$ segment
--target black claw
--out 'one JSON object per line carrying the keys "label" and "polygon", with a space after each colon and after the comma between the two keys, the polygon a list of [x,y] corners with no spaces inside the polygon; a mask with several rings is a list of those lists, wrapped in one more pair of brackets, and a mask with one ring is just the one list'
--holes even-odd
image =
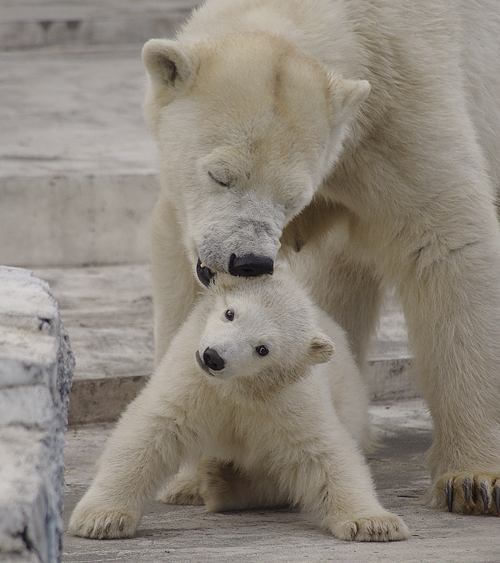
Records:
{"label": "black claw", "polygon": [[453,505],[453,496],[454,498],[453,482],[450,480],[448,480],[445,486],[445,493],[447,500],[448,511],[452,513]]}
{"label": "black claw", "polygon": [[495,484],[493,495],[493,501],[496,507],[498,515],[500,516],[500,483],[497,481]]}
{"label": "black claw", "polygon": [[466,506],[468,510],[472,507],[471,489],[472,485],[471,481],[469,478],[465,478],[463,484],[463,488]]}
{"label": "black claw", "polygon": [[485,514],[488,510],[489,506],[489,499],[487,487],[485,483],[481,483],[480,490],[484,508]]}

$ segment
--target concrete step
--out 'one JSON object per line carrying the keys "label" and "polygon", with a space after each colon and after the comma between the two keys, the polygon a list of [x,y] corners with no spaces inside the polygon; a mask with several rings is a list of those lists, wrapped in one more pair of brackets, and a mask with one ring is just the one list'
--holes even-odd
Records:
{"label": "concrete step", "polygon": [[126,46],[43,49],[32,51],[0,52],[0,95],[2,102],[0,109],[0,194],[0,263],[16,266],[76,265],[98,263],[140,262],[148,259],[148,222],[158,191],[155,170],[156,148],[143,120],[141,107],[146,76],[140,58],[140,44]]}
{"label": "concrete step", "polygon": [[[129,401],[138,393],[152,372],[154,363],[153,314],[149,265],[137,264],[78,268],[40,268],[35,270],[36,275],[48,282],[59,304],[62,321],[70,336],[72,349],[77,359],[70,400],[69,419],[70,425],[115,420]],[[405,326],[401,313],[393,299],[389,299],[377,333],[368,368],[375,398],[379,400],[414,397],[417,393],[409,372],[410,363]]]}
{"label": "concrete step", "polygon": [[145,262],[148,258],[148,221],[157,196],[156,149],[144,122],[142,112],[145,78],[140,52],[143,42],[152,37],[170,37],[196,3],[191,0],[110,0],[103,2],[96,0],[4,0],[0,13],[0,152],[0,263],[15,266],[71,265]]}

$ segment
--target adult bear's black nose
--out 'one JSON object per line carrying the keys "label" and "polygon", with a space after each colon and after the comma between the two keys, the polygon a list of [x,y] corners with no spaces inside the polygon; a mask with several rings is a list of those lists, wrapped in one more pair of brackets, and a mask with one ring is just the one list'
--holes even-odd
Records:
{"label": "adult bear's black nose", "polygon": [[216,350],[211,348],[206,348],[203,354],[203,360],[205,365],[209,368],[215,371],[219,371],[223,369],[225,365],[224,359],[220,356]]}
{"label": "adult bear's black nose", "polygon": [[259,256],[252,254],[248,254],[238,257],[234,254],[232,254],[229,263],[229,273],[234,276],[251,277],[259,276],[265,274],[272,274],[274,269],[274,260],[266,256]]}

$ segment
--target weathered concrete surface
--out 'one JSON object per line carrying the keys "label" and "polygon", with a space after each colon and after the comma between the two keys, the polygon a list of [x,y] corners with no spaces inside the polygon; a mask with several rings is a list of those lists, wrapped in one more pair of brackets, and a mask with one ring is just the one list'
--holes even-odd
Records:
{"label": "weathered concrete surface", "polygon": [[70,174],[95,176],[106,175],[138,175],[155,173],[155,147],[142,116],[142,101],[145,84],[145,72],[141,59],[141,44],[110,46],[55,47],[35,50],[0,51],[1,87],[2,103],[1,110],[0,151],[1,162],[0,178],[57,178]]}
{"label": "weathered concrete surface", "polygon": [[17,266],[35,266],[51,264],[72,265],[99,263],[126,263],[132,261],[146,261],[149,256],[149,220],[157,195],[156,179],[151,175],[102,175],[98,176],[74,174],[70,176],[0,179],[0,197],[2,201],[0,216],[1,263]]}
{"label": "weathered concrete surface", "polygon": [[[78,360],[72,389],[69,416],[70,424],[115,420],[129,401],[138,393],[153,370],[154,361],[153,312],[149,265],[142,264],[78,268],[41,268],[36,270],[37,275],[48,281],[58,301],[64,323],[71,336],[73,350]],[[407,398],[416,396],[415,385],[409,370],[410,363],[406,331],[402,314],[393,299],[388,299],[373,348],[369,365],[369,376],[373,384],[373,393],[378,398]]]}
{"label": "weathered concrete surface", "polygon": [[49,283],[52,291],[58,302],[62,319],[71,336],[72,347],[78,360],[76,367],[74,380],[107,378],[127,376],[149,375],[153,368],[154,345],[153,340],[153,310],[150,271],[149,265],[140,264],[78,268],[41,268],[35,269],[36,274]]}
{"label": "weathered concrete surface", "polygon": [[47,284],[26,270],[0,267],[0,561],[39,561],[43,563],[53,563],[60,559],[60,541],[62,530],[61,514],[64,488],[64,467],[63,452],[67,418],[68,400],[74,364],[68,336],[61,323],[58,308]]}
{"label": "weathered concrete surface", "polygon": [[[378,403],[370,409],[383,443],[380,449],[368,459],[382,503],[403,517],[410,528],[412,535],[410,541],[386,544],[358,544],[339,541],[318,531],[303,514],[286,510],[262,510],[221,514],[206,514],[202,507],[179,507],[152,501],[142,521],[137,535],[134,539],[98,541],[64,535],[64,563],[104,562],[111,563],[143,563],[163,561],[185,563],[219,563],[223,562],[268,563],[340,562],[345,563],[375,562],[398,563],[499,563],[500,519],[495,517],[468,517],[432,511],[416,503],[429,485],[424,460],[431,438],[429,417],[421,400]],[[110,432],[110,425],[93,425],[69,429],[66,449],[67,483],[64,520],[67,524],[71,511],[94,476],[94,465]]]}

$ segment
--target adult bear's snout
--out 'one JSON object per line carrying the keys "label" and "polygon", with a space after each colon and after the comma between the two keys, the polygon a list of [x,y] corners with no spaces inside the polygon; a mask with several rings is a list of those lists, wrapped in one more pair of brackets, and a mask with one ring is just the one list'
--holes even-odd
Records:
{"label": "adult bear's snout", "polygon": [[232,276],[254,277],[266,274],[272,274],[274,270],[274,262],[272,258],[265,256],[259,256],[252,254],[248,254],[238,257],[233,253],[230,258],[228,271]]}
{"label": "adult bear's snout", "polygon": [[211,348],[206,348],[203,354],[203,361],[206,367],[214,371],[219,371],[223,369],[225,365],[224,359],[220,356],[216,350]]}

